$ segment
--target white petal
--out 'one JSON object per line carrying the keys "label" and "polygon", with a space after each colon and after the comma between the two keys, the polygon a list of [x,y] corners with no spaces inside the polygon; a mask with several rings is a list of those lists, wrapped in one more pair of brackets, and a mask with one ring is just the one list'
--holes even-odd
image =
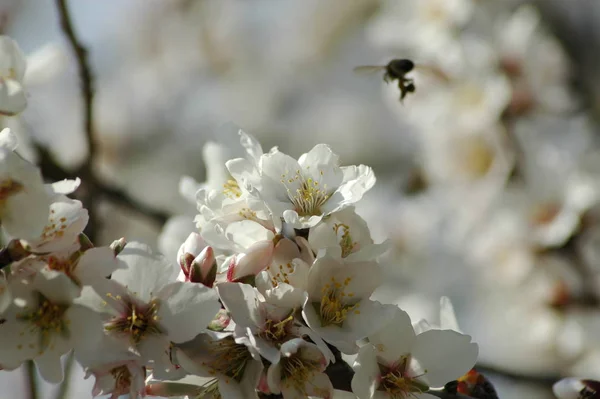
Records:
{"label": "white petal", "polygon": [[56,384],[56,383],[60,383],[63,379],[63,369],[60,360],[60,355],[52,352],[46,351],[44,354],[34,359],[35,363],[42,378],[48,382]]}
{"label": "white petal", "polygon": [[237,325],[247,328],[255,328],[264,324],[264,315],[261,315],[258,293],[256,289],[248,284],[234,283],[223,283],[216,286],[218,293],[224,305],[231,314]]}
{"label": "white petal", "polygon": [[442,387],[448,382],[456,379],[460,377],[470,370],[476,364],[478,353],[478,348],[477,344],[471,342],[471,337],[451,330],[430,330],[418,335],[417,335],[412,352],[413,358],[418,361],[422,370],[425,374],[423,378],[427,382],[430,387]]}
{"label": "white petal", "polygon": [[3,83],[0,82],[0,114],[10,116],[15,115],[25,110],[27,103],[27,98],[23,87],[21,83],[12,79],[5,79]]}
{"label": "white petal", "polygon": [[443,295],[440,300],[440,329],[446,329],[453,330],[461,333],[456,317],[453,306],[449,298]]}
{"label": "white petal", "polygon": [[375,349],[370,345],[366,345],[360,348],[358,355],[353,366],[355,373],[352,380],[352,391],[356,394],[359,399],[372,399],[378,386],[377,382],[380,374]]}
{"label": "white petal", "polygon": [[47,269],[41,269],[35,276],[32,286],[52,302],[55,302],[61,304],[70,304],[80,293],[79,287],[68,277],[63,273]]}
{"label": "white petal", "polygon": [[18,142],[15,134],[8,128],[4,128],[0,133],[0,147],[6,149],[10,151],[14,151],[17,147],[18,146]]}
{"label": "white petal", "polygon": [[241,145],[242,145],[255,163],[258,164],[260,158],[263,154],[263,150],[258,140],[253,136],[239,129],[240,141]]}
{"label": "white petal", "polygon": [[102,320],[100,314],[89,308],[78,305],[72,305],[65,314],[66,320],[69,320],[70,339],[73,347],[76,351],[87,348],[101,348],[100,344],[104,336]]}
{"label": "white petal", "polygon": [[126,263],[129,268],[115,271],[112,275],[112,280],[117,281],[134,293],[146,303],[151,299],[152,293],[156,293],[162,287],[171,282],[175,281],[179,272],[178,268],[172,264],[168,263],[162,256],[153,254],[149,247],[143,244],[134,242],[130,242],[118,256],[118,259]]}
{"label": "white petal", "polygon": [[580,379],[574,378],[564,378],[554,384],[552,389],[557,398],[562,399],[577,399],[581,398],[580,393],[585,387],[584,383]]}
{"label": "white petal", "polygon": [[189,283],[185,282],[176,282],[168,284],[156,296],[162,300],[159,312],[160,324],[168,330],[168,335],[170,340],[176,343],[184,342],[190,340],[205,330],[208,324],[214,317],[220,308],[215,291],[200,284]]}
{"label": "white petal", "polygon": [[377,356],[385,361],[389,365],[399,360],[401,356],[410,353],[415,342],[416,336],[411,323],[410,316],[404,311],[394,306],[395,308],[387,324],[376,333],[369,335],[369,342],[373,345],[377,352]]}
{"label": "white petal", "polygon": [[93,285],[99,279],[106,278],[119,269],[127,269],[127,264],[115,256],[113,250],[108,247],[98,247],[87,250],[79,260],[76,271],[77,276],[84,285]]}
{"label": "white petal", "polygon": [[82,181],[78,178],[73,180],[69,179],[66,179],[52,183],[51,186],[52,189],[55,194],[60,194],[67,195],[73,193],[80,185]]}

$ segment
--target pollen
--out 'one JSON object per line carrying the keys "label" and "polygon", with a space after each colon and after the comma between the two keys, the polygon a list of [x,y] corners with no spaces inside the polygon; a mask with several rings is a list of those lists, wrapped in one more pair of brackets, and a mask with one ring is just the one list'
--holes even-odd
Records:
{"label": "pollen", "polygon": [[267,320],[258,335],[260,337],[268,341],[273,342],[278,344],[283,343],[290,334],[290,328],[293,324],[294,316],[293,318],[293,311],[288,317],[280,321],[272,320],[271,319]]}
{"label": "pollen", "polygon": [[155,299],[148,304],[142,304],[136,303],[130,298],[126,298],[124,305],[124,311],[118,316],[106,323],[104,327],[107,332],[112,333],[124,333],[128,334],[132,343],[137,344],[150,335],[157,335],[163,332],[158,323],[159,319],[158,312],[160,304]]}
{"label": "pollen", "polygon": [[358,250],[358,242],[353,242],[352,237],[350,234],[350,227],[345,224],[340,223],[338,224],[334,224],[333,229],[335,233],[338,237],[339,241],[342,251],[342,258],[346,257],[357,250]]}
{"label": "pollen", "polygon": [[252,357],[248,349],[245,345],[236,343],[233,337],[227,337],[220,340],[214,341],[213,340],[208,350],[211,356],[211,360],[205,364],[212,372],[221,374],[240,382],[242,378],[247,363]]}
{"label": "pollen", "polygon": [[[289,177],[286,174],[282,175],[281,181],[286,187],[288,197],[294,206],[295,211],[301,216],[314,216],[322,213],[320,208],[326,203],[330,196],[328,193],[326,184],[321,185],[321,182],[310,178],[305,178],[298,169],[293,176]],[[290,189],[287,185],[295,182],[300,182],[300,187],[294,190]],[[324,176],[321,170],[320,175]]]}
{"label": "pollen", "polygon": [[235,199],[241,197],[242,193],[242,192],[237,181],[233,179],[229,179],[223,186],[223,192],[227,197],[231,199]]}
{"label": "pollen", "polygon": [[40,352],[44,352],[51,344],[55,334],[63,336],[69,335],[68,322],[65,317],[68,306],[51,302],[51,301],[40,293],[37,293],[38,301],[37,307],[18,314],[17,319],[27,323],[30,334],[38,334],[40,337]]}
{"label": "pollen", "polygon": [[321,326],[337,325],[341,327],[348,316],[349,312],[354,311],[357,315],[359,304],[355,301],[353,292],[348,291],[348,287],[353,278],[351,276],[340,282],[334,277],[331,277],[331,281],[324,285],[321,291],[321,302],[318,310],[321,318]]}
{"label": "pollen", "polygon": [[394,399],[405,399],[410,397],[414,397],[416,393],[423,393],[430,389],[427,385],[417,380],[417,378],[422,376],[425,374],[412,376],[408,372],[408,367],[410,360],[410,356],[402,356],[401,360],[390,366],[379,365],[380,373],[380,384],[377,390],[386,392],[389,398]]}
{"label": "pollen", "polygon": [[303,355],[303,350],[301,347],[298,352],[289,357],[285,357],[281,359],[281,381],[282,385],[293,388],[307,396],[306,387],[307,383],[312,379],[314,375],[322,370],[322,365],[319,361],[311,359]]}

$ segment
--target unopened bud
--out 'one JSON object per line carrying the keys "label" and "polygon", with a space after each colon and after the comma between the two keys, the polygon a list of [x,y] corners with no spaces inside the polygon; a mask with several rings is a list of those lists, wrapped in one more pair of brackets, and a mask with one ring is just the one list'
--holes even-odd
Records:
{"label": "unopened bud", "polygon": [[273,240],[266,240],[255,243],[248,249],[246,253],[234,257],[229,267],[227,274],[227,281],[238,282],[249,276],[254,277],[271,264],[273,258],[274,248]]}
{"label": "unopened bud", "polygon": [[230,324],[231,318],[228,312],[224,309],[220,309],[214,319],[208,324],[208,329],[214,331],[222,331]]}
{"label": "unopened bud", "polygon": [[127,240],[123,237],[119,239],[114,241],[113,242],[110,246],[110,248],[116,256],[121,253],[127,244]]}
{"label": "unopened bud", "polygon": [[80,251],[85,252],[85,251],[94,247],[94,245],[88,237],[84,233],[80,233],[78,237],[79,242],[80,246]]}
{"label": "unopened bud", "polygon": [[196,283],[201,283],[208,287],[212,287],[216,278],[217,270],[217,265],[213,250],[210,246],[203,249],[201,253],[192,261],[189,270],[189,281]]}
{"label": "unopened bud", "polygon": [[189,281],[189,276],[191,272],[191,267],[192,263],[195,259],[203,250],[206,246],[205,242],[198,233],[192,232],[185,241],[180,247],[177,254],[177,260],[182,270],[185,275],[187,280]]}

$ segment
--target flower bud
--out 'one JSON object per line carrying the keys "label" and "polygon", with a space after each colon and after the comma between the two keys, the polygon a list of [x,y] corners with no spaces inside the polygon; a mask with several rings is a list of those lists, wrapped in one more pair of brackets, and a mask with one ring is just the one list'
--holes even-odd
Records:
{"label": "flower bud", "polygon": [[119,239],[114,241],[113,242],[110,246],[111,250],[114,252],[115,256],[121,253],[127,244],[127,240],[123,237]]}
{"label": "flower bud", "polygon": [[191,263],[189,271],[189,282],[201,283],[208,287],[212,287],[215,280],[216,279],[217,265],[212,247],[208,246],[202,250],[202,251]]}
{"label": "flower bud", "polygon": [[228,312],[224,309],[220,309],[213,320],[208,324],[208,329],[214,331],[223,331],[229,325],[231,321],[231,317]]}
{"label": "flower bud", "polygon": [[178,262],[185,276],[185,280],[189,281],[192,265],[197,256],[199,256],[202,251],[206,246],[205,242],[198,233],[192,232],[178,250],[177,257]]}
{"label": "flower bud", "polygon": [[227,273],[227,281],[239,281],[244,278],[250,276],[255,276],[271,264],[273,258],[274,248],[273,240],[266,240],[264,241],[260,241],[252,245],[245,254],[238,255],[232,260]]}

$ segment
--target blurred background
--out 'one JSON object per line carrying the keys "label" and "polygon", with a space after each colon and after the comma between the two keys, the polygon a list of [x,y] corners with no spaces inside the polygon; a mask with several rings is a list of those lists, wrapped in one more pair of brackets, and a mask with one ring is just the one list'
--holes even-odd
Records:
{"label": "blurred background", "polygon": [[[95,82],[94,133],[98,148],[91,163],[106,185],[117,191],[93,200],[95,242],[101,246],[121,237],[150,243],[173,260],[180,244],[194,228],[195,202],[188,185],[179,183],[184,174],[200,182],[206,179],[205,164],[223,156],[204,149],[207,142],[217,142],[236,149],[238,127],[258,137],[265,149],[275,146],[296,157],[319,143],[328,143],[346,164],[367,164],[374,168],[379,182],[357,208],[368,221],[376,242],[390,237],[394,248],[385,260],[387,283],[375,294],[378,300],[398,304],[415,318],[437,318],[439,297],[446,294],[453,301],[462,330],[480,344],[480,367],[496,385],[501,399],[552,398],[551,383],[562,376],[600,378],[600,171],[598,123],[600,112],[600,2],[593,0],[302,0],[71,0],[69,5],[77,34],[88,49]],[[75,172],[88,159],[77,65],[60,27],[55,2],[46,0],[0,0],[0,31],[14,38],[28,56],[27,85],[30,105],[20,117],[0,119],[0,125],[11,127],[19,135],[22,156],[45,165],[40,147],[60,170]],[[410,58],[420,65],[411,75],[417,90],[400,103],[398,86],[382,82],[383,72],[362,76],[352,73],[358,65],[383,65],[395,58]],[[22,398],[26,385],[18,371],[0,374],[0,398]],[[75,365],[65,398],[89,397],[92,384]],[[45,397],[53,398],[57,388],[46,388]],[[52,179],[53,170],[42,169]]]}

